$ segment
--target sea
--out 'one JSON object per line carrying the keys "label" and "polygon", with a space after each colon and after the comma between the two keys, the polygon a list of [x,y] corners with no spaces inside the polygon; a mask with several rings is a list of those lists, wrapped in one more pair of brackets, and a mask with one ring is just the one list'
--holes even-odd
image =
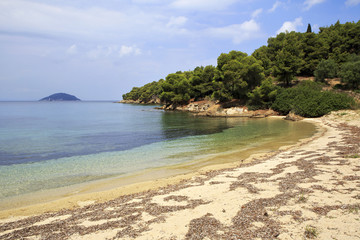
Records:
{"label": "sea", "polygon": [[276,150],[279,146],[292,144],[303,138],[309,137],[316,131],[314,125],[306,122],[293,122],[280,119],[219,118],[199,117],[189,113],[179,112],[166,112],[149,105],[124,104],[102,101],[104,102],[77,101],[79,102],[0,102],[0,200],[9,199],[26,194],[35,194],[39,192],[102,180],[134,175],[153,171],[155,179],[159,169],[186,169],[193,172],[198,166],[211,165],[215,158],[218,163],[230,161],[225,155],[235,156],[231,161],[243,161],[241,151],[252,149],[259,152]]}

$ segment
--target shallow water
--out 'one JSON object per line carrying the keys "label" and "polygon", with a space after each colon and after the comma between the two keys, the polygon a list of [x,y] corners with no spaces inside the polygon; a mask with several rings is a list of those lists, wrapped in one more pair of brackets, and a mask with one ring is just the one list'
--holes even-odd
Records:
{"label": "shallow water", "polygon": [[[208,161],[222,155],[252,148],[273,145],[291,144],[314,133],[315,127],[311,124],[303,122],[298,123],[275,119],[221,118],[211,118],[195,117],[191,114],[175,112],[164,112],[156,109],[152,106],[117,104],[109,102],[0,102],[0,199],[31,193],[120,176],[130,176],[136,172],[169,166],[191,163],[202,162],[201,166],[206,165]],[[224,162],[231,160],[224,158]]]}

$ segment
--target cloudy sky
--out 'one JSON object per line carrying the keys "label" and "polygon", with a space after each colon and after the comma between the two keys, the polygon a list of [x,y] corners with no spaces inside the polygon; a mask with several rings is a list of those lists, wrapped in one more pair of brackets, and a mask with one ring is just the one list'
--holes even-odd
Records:
{"label": "cloudy sky", "polygon": [[173,72],[191,70],[197,66],[216,65],[216,59],[223,52],[238,50],[251,54],[257,48],[266,44],[267,39],[283,31],[306,31],[308,22],[316,32],[319,27],[332,25],[339,19],[341,23],[359,20],[360,0],[167,0],[0,0],[0,100],[36,100],[56,92],[64,92],[72,94],[84,100],[117,100],[134,86],[141,86],[149,82],[156,81]]}

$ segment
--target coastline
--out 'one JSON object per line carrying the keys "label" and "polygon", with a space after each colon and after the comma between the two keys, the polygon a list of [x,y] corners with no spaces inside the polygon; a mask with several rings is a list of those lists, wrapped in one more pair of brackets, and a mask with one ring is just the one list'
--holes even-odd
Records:
{"label": "coastline", "polygon": [[[252,156],[239,163],[206,167],[195,173],[122,187],[123,197],[111,200],[109,199],[119,197],[109,190],[101,193],[94,193],[74,199],[65,199],[52,202],[53,208],[40,205],[35,207],[45,209],[59,210],[65,206],[78,207],[71,210],[66,210],[34,216],[29,218],[18,217],[0,221],[0,239],[23,236],[31,228],[34,232],[34,236],[40,234],[44,237],[56,225],[70,234],[72,239],[106,238],[155,239],[175,239],[194,238],[200,234],[211,239],[228,239],[229,234],[240,234],[245,239],[261,238],[267,236],[282,239],[295,239],[302,238],[306,232],[306,228],[310,226],[317,230],[322,240],[335,234],[347,239],[360,234],[354,224],[359,222],[358,206],[360,205],[359,179],[356,173],[360,168],[356,154],[351,158],[352,151],[359,151],[358,146],[344,155],[344,148],[356,143],[345,142],[357,137],[359,126],[359,120],[353,122],[345,121],[352,111],[341,111],[319,119],[304,120],[314,122],[324,130],[309,139],[304,139],[292,146],[283,147],[274,152]],[[6,218],[10,216],[33,215],[37,212],[19,208],[17,212],[1,212],[0,218]],[[340,125],[344,123],[355,124],[358,128],[349,125]],[[64,221],[72,218],[69,224]],[[253,236],[255,232],[262,235]]]}
{"label": "coastline", "polygon": [[[258,137],[253,139],[244,147],[243,145],[229,151],[225,151],[214,154],[206,154],[196,159],[176,164],[165,166],[152,168],[143,170],[126,175],[122,175],[53,189],[49,189],[36,192],[7,198],[0,200],[0,220],[9,216],[40,214],[44,212],[61,210],[63,208],[75,208],[82,205],[77,202],[88,201],[103,202],[124,195],[146,190],[165,186],[169,183],[177,182],[179,180],[187,179],[212,169],[218,169],[232,167],[236,167],[240,159],[247,161],[256,155],[262,155],[265,153],[277,151],[280,147],[291,146],[299,141],[299,139],[305,139],[312,135],[317,131],[313,124],[308,124],[304,125],[301,123],[301,133],[297,130],[281,136],[276,137],[274,141],[270,139],[259,141]],[[268,117],[266,122],[274,120],[279,121],[285,121],[279,116]],[[300,123],[290,123],[291,125]]]}

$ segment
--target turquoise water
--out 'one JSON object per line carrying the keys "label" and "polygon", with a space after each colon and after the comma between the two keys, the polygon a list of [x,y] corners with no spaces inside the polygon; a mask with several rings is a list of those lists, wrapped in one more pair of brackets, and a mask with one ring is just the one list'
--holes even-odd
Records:
{"label": "turquoise water", "polygon": [[118,176],[125,176],[139,171],[178,164],[191,161],[195,161],[255,145],[286,138],[293,139],[294,135],[301,133],[306,137],[315,130],[309,123],[295,123],[283,120],[265,119],[230,118],[208,118],[196,117],[190,114],[157,110],[152,106],[117,104],[109,102],[0,102],[0,199],[81,183]]}

